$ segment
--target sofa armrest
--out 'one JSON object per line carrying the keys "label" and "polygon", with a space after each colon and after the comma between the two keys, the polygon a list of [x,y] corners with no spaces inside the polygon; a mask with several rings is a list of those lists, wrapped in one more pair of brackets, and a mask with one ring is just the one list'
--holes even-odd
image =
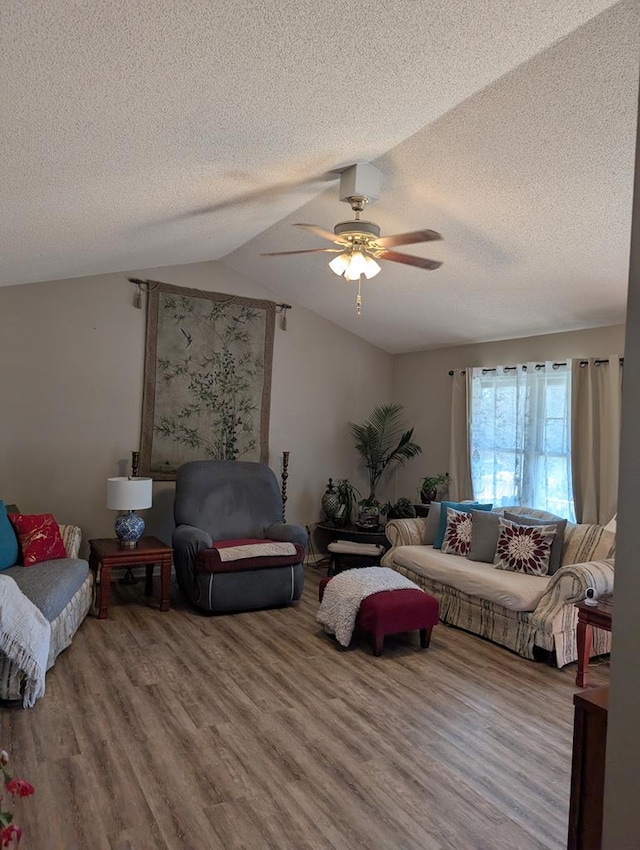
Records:
{"label": "sofa armrest", "polygon": [[289,542],[300,545],[301,547],[306,548],[308,541],[308,533],[302,526],[280,522],[269,525],[265,532],[265,538],[280,542]]}
{"label": "sofa armrest", "polygon": [[610,558],[605,560],[593,561],[563,566],[553,576],[531,617],[532,622],[536,625],[552,620],[565,605],[578,603],[584,599],[588,588],[593,588],[599,597],[612,593],[614,585],[614,559]]}
{"label": "sofa armrest", "polygon": [[426,519],[421,517],[390,520],[385,526],[384,529],[387,538],[393,547],[404,545],[421,545],[424,539],[426,524]]}
{"label": "sofa armrest", "polygon": [[398,546],[411,545],[423,545],[426,525],[426,519],[421,517],[415,518],[407,518],[391,520],[384,527],[385,534],[391,545],[380,561],[381,565],[387,567],[393,567],[393,554]]}
{"label": "sofa armrest", "polygon": [[79,552],[82,539],[82,533],[79,526],[68,524],[59,525],[60,532],[66,552],[68,558],[73,558],[77,559],[79,556]]}

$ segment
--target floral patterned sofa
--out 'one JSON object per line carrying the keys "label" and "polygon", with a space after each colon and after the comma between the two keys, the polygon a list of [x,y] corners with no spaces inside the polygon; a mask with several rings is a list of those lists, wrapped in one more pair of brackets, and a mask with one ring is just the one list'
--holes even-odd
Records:
{"label": "floral patterned sofa", "polygon": [[[472,561],[460,555],[447,554],[424,543],[426,518],[390,520],[384,528],[391,547],[382,558],[382,565],[397,570],[439,600],[441,620],[505,646],[526,658],[541,658],[554,653],[557,666],[561,667],[577,659],[576,633],[577,617],[575,603],[584,599],[587,588],[594,588],[598,597],[613,592],[614,579],[615,533],[600,526],[567,523],[564,535],[561,566],[552,576],[530,576],[493,569],[491,564]],[[558,520],[557,516],[535,509],[515,505],[501,510],[540,520]],[[594,628],[593,656],[610,652],[610,633]]]}
{"label": "floral patterned sofa", "polygon": [[[87,561],[78,557],[81,541],[81,529],[74,525],[59,525],[67,557],[59,560],[41,562],[27,568],[18,565],[4,570],[4,574],[12,577],[22,591],[40,610],[51,623],[51,634],[47,670],[53,666],[58,655],[69,646],[75,633],[91,607],[93,599],[93,575]],[[20,700],[22,696],[23,675],[16,665],[0,651],[0,700]]]}

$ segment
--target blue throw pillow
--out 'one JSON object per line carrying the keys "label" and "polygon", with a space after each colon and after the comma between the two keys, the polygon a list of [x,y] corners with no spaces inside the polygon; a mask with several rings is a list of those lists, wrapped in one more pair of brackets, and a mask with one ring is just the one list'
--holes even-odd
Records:
{"label": "blue throw pillow", "polygon": [[458,511],[468,513],[474,510],[491,511],[493,504],[466,503],[456,503],[442,500],[441,505],[440,519],[438,529],[436,533],[433,545],[433,549],[441,549],[446,530],[447,514],[447,508],[451,508]]}
{"label": "blue throw pillow", "polygon": [[18,561],[19,550],[17,537],[14,529],[8,517],[6,507],[3,501],[0,500],[0,571],[16,565]]}

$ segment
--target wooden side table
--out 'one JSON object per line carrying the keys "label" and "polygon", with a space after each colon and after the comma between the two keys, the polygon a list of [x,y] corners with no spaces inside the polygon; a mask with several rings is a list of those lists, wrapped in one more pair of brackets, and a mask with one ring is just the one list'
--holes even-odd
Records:
{"label": "wooden side table", "polygon": [[572,761],[570,808],[567,850],[600,850],[602,837],[603,806],[608,710],[608,687],[599,687],[577,693],[574,697],[575,712]]}
{"label": "wooden side table", "polygon": [[576,633],[578,664],[576,679],[576,687],[586,687],[588,680],[588,668],[592,645],[592,628],[598,628],[611,632],[612,616],[612,605],[613,597],[609,595],[601,598],[596,605],[587,605],[583,602],[577,603],[578,613],[578,621]]}
{"label": "wooden side table", "polygon": [[103,619],[108,617],[111,575],[112,569],[121,569],[143,564],[146,569],[145,595],[151,596],[153,587],[153,573],[155,564],[160,564],[161,578],[160,611],[167,612],[170,606],[169,593],[173,550],[156,537],[144,535],[138,542],[135,548],[123,548],[116,538],[94,539],[90,540],[90,555],[89,562],[96,580],[100,578],[98,597],[98,618]]}

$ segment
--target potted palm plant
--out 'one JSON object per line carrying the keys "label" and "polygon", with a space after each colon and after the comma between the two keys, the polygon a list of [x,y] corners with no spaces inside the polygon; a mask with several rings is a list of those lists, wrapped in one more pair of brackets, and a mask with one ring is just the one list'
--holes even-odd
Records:
{"label": "potted palm plant", "polygon": [[348,423],[351,433],[355,440],[355,448],[362,458],[367,469],[369,481],[369,496],[359,503],[358,524],[367,527],[375,527],[379,524],[380,505],[376,497],[376,489],[385,470],[394,465],[402,465],[409,459],[419,455],[422,451],[421,447],[412,441],[414,429],[404,430],[403,420],[404,406],[398,403],[378,405],[367,420],[363,424]]}

